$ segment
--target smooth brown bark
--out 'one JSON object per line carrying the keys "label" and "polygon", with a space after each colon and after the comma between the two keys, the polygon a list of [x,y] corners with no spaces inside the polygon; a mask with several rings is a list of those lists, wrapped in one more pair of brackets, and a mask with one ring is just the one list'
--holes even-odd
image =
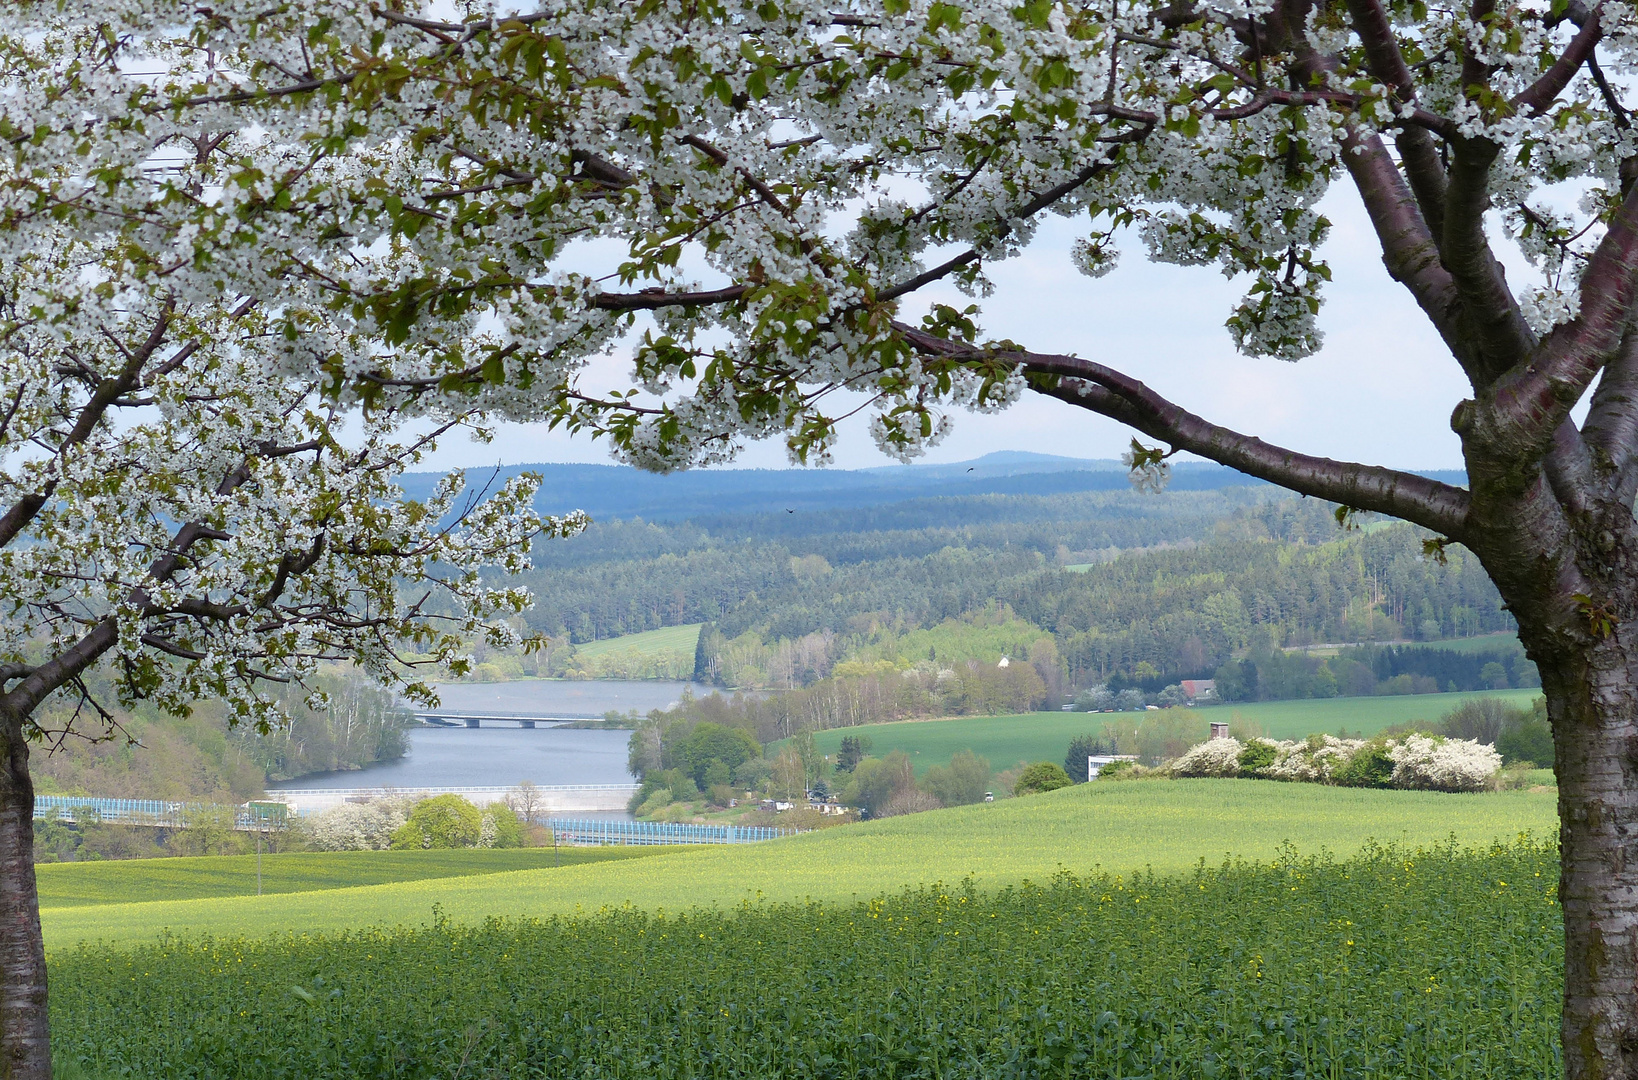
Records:
{"label": "smooth brown bark", "polygon": [[33,851],[33,818],[34,792],[28,766],[29,752],[20,717],[0,710],[0,1080],[49,1080],[52,1073],[47,1010],[47,974],[39,919]]}

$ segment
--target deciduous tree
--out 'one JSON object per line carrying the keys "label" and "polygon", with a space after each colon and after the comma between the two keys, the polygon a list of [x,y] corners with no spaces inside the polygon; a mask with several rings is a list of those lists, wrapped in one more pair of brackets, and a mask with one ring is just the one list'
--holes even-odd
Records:
{"label": "deciduous tree", "polygon": [[[289,66],[320,19],[313,11],[214,11],[186,3],[9,3],[0,19],[0,509],[0,927],[0,1075],[12,1080],[49,1078],[46,983],[33,865],[31,754],[68,737],[117,737],[114,705],[146,701],[177,714],[204,698],[226,702],[234,719],[267,732],[281,722],[275,689],[309,685],[322,661],[343,661],[426,699],[420,666],[460,668],[470,641],[518,642],[505,620],[528,602],[520,590],[490,587],[482,569],[523,570],[535,536],[574,527],[532,513],[533,481],[509,483],[484,500],[451,478],[423,503],[404,500],[392,481],[450,428],[478,422],[473,402],[446,398],[423,411],[418,433],[402,434],[403,411],[390,404],[347,415],[326,392],[340,366],[383,347],[369,314],[330,305],[335,285],[354,273],[391,275],[403,254],[350,222],[368,219],[348,193],[367,189],[367,156],[337,110],[278,91],[304,85]],[[443,346],[405,343],[398,356]]]}
{"label": "deciduous tree", "polygon": [[[1171,451],[1186,450],[1344,507],[1400,516],[1430,530],[1429,556],[1461,543],[1477,555],[1497,584],[1541,673],[1558,747],[1566,936],[1565,1063],[1571,1077],[1638,1076],[1638,864],[1626,856],[1638,818],[1638,651],[1631,628],[1638,613],[1638,328],[1638,141],[1623,75],[1638,58],[1638,16],[1625,0],[1462,0],[1439,8],[1396,0],[818,0],[557,1],[538,10],[449,21],[394,7],[339,15],[318,37],[358,49],[346,72],[300,71],[403,121],[422,156],[381,181],[408,192],[396,228],[428,261],[377,304],[392,334],[407,320],[493,319],[492,343],[426,371],[388,357],[344,370],[352,392],[373,400],[502,379],[564,425],[606,433],[626,459],[656,469],[726,459],[746,440],[781,434],[798,460],[823,460],[842,414],[864,408],[882,448],[911,456],[947,431],[951,406],[996,410],[1033,391],[1124,423],[1161,446],[1132,445],[1136,476],[1157,483]],[[917,299],[934,282],[985,295],[987,267],[1024,249],[1046,213],[1084,222],[1074,262],[1093,279],[1114,268],[1121,232],[1137,233],[1155,260],[1216,268],[1248,283],[1227,329],[1244,352],[1294,361],[1318,351],[1328,223],[1320,203],[1339,183],[1365,208],[1389,271],[1426,315],[1470,389],[1451,417],[1467,462],[1467,488],[1273,445],[1180,407],[1099,356],[1053,355],[984,334],[980,312]],[[587,360],[627,335],[638,393],[589,378]],[[1531,281],[1508,281],[1498,251],[1511,243],[1537,267]]]}

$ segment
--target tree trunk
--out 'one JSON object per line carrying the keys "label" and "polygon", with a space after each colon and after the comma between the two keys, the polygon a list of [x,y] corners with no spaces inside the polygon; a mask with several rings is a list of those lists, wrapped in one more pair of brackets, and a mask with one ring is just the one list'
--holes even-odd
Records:
{"label": "tree trunk", "polygon": [[1567,1080],[1631,1080],[1638,1077],[1638,849],[1638,695],[1638,648],[1620,639],[1638,635],[1638,627],[1616,627],[1588,651],[1538,660],[1556,747],[1562,864],[1559,892],[1566,932],[1563,1050]]}
{"label": "tree trunk", "polygon": [[0,1080],[51,1080],[51,1064],[47,1009],[47,977],[38,907],[34,864],[32,815],[35,795],[29,771],[29,749],[18,717],[0,712]]}

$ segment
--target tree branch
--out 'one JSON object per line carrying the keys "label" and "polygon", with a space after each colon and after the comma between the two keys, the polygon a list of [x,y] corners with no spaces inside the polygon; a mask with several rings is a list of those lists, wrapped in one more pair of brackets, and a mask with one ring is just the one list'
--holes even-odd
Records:
{"label": "tree branch", "polygon": [[[1087,184],[1112,165],[1100,162],[1084,168],[1072,177],[1036,195],[998,225],[995,240],[1002,240],[1012,232],[1011,219],[1028,219]],[[962,266],[982,258],[982,251],[974,247],[919,275],[877,293],[877,300],[885,302],[915,291],[946,276]]]}
{"label": "tree branch", "polygon": [[[1446,138],[1452,152],[1445,195],[1443,228],[1438,237],[1441,257],[1455,284],[1461,302],[1455,315],[1477,352],[1464,365],[1476,390],[1485,388],[1531,354],[1537,341],[1523,317],[1485,235],[1484,215],[1490,208],[1488,181],[1500,145],[1481,137],[1469,138],[1452,135]],[[1462,92],[1482,110],[1487,107],[1480,98],[1489,88],[1491,68],[1478,54],[1463,45]],[[1468,22],[1483,33],[1495,11],[1495,0],[1473,0]]]}
{"label": "tree branch", "polygon": [[[143,368],[164,340],[174,313],[174,299],[166,298],[150,334],[143,344],[127,355],[126,362],[117,376],[101,380],[80,413],[74,427],[54,452],[59,458],[66,449],[84,443],[95,430],[111,405],[137,385]],[[22,496],[0,518],[0,547],[6,546],[22,532],[51,498],[59,481],[51,478],[37,491]]]}
{"label": "tree branch", "polygon": [[[1465,38],[1463,46],[1462,75],[1462,91],[1470,97],[1480,90],[1487,89],[1491,70],[1483,60],[1466,48]],[[1473,0],[1469,14],[1470,23],[1482,27],[1495,12],[1495,0]]]}
{"label": "tree branch", "polygon": [[177,645],[153,633],[142,635],[141,641],[145,644],[175,658],[193,661],[199,661],[207,658],[207,654]]}
{"label": "tree branch", "polygon": [[[27,717],[54,691],[76,678],[119,642],[119,630],[116,616],[110,615],[98,622],[76,642],[52,659],[34,668],[10,691],[0,695],[0,709],[13,710],[15,715]],[[188,550],[201,540],[220,535],[219,531],[197,522],[190,522],[179,528],[169,549],[150,565],[147,578],[156,583],[167,581],[175,574]],[[242,462],[226,474],[216,490],[219,495],[227,494],[245,482],[249,475],[249,468]],[[132,590],[131,599],[144,607],[148,606],[146,589],[138,586]]]}
{"label": "tree branch", "polygon": [[1303,494],[1401,518],[1461,540],[1469,504],[1466,491],[1415,474],[1301,454],[1212,423],[1167,400],[1136,379],[1094,362],[1071,356],[974,349],[900,325],[900,334],[918,351],[946,357],[1013,361],[1032,374],[1058,377],[1035,390],[1071,404],[1105,415],[1181,450],[1185,450]]}
{"label": "tree branch", "polygon": [[1508,453],[1527,450],[1552,434],[1606,363],[1623,368],[1611,389],[1614,393],[1634,378],[1630,368],[1638,364],[1638,351],[1623,347],[1631,334],[1635,307],[1638,303],[1638,189],[1632,189],[1619,205],[1602,240],[1589,258],[1580,287],[1580,309],[1576,318],[1553,329],[1527,363],[1520,363],[1495,385],[1480,414],[1486,411]]}
{"label": "tree branch", "polygon": [[1451,351],[1472,380],[1477,362],[1457,323],[1458,292],[1453,278],[1442,262],[1437,243],[1413,193],[1378,135],[1351,131],[1345,139],[1342,157],[1374,227],[1383,252],[1383,261],[1391,277],[1406,287]]}
{"label": "tree branch", "polygon": [[73,645],[29,673],[10,691],[0,697],[8,711],[17,716],[28,717],[47,696],[77,676],[117,643],[118,632],[115,620],[110,616],[98,623]]}
{"label": "tree branch", "polygon": [[[1416,87],[1380,0],[1348,0],[1355,29],[1361,38],[1372,75],[1392,89],[1399,104],[1414,104],[1417,98]],[[1443,207],[1446,184],[1445,172],[1431,135],[1421,126],[1404,126],[1396,133],[1395,142],[1407,176],[1431,236],[1439,236],[1443,228]]]}
{"label": "tree branch", "polygon": [[1582,22],[1577,34],[1551,67],[1534,83],[1513,97],[1510,102],[1513,107],[1534,114],[1540,114],[1553,102],[1592,54],[1602,35],[1601,14],[1602,5],[1600,2]]}
{"label": "tree branch", "polygon": [[1618,469],[1626,465],[1638,450],[1638,329],[1630,323],[1614,358],[1605,366],[1591,399],[1588,415],[1582,426],[1582,434],[1592,451]]}
{"label": "tree branch", "polygon": [[1441,257],[1455,284],[1460,303],[1458,317],[1477,347],[1469,374],[1476,388],[1484,387],[1527,358],[1538,344],[1505,280],[1505,273],[1490,247],[1484,228],[1484,214],[1491,208],[1487,181],[1500,147],[1484,139],[1459,139],[1452,143],[1450,182],[1446,192],[1444,229],[1440,242]]}
{"label": "tree branch", "polygon": [[677,293],[668,292],[662,289],[646,289],[634,294],[624,293],[601,293],[589,299],[590,306],[603,310],[617,311],[634,310],[655,310],[664,308],[684,306],[703,306],[737,301],[751,288],[746,285],[734,285],[719,289],[695,292]]}
{"label": "tree branch", "polygon": [[320,532],[306,552],[296,553],[288,553],[281,558],[273,581],[257,603],[258,608],[269,608],[284,591],[290,578],[304,574],[316,564],[324,551],[326,540],[326,533]]}
{"label": "tree branch", "polygon": [[1559,505],[1572,514],[1584,513],[1588,508],[1587,498],[1594,490],[1594,469],[1591,456],[1584,438],[1573,422],[1566,417],[1555,429],[1551,448],[1543,460],[1543,471]]}

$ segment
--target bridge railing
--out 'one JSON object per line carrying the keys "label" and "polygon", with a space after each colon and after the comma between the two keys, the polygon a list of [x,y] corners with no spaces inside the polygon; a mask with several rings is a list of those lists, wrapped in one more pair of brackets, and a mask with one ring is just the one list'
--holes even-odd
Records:
{"label": "bridge railing", "polygon": [[796,834],[799,830],[791,828],[713,824],[635,821],[611,819],[568,818],[552,817],[544,822],[553,832],[558,842],[578,846],[627,845],[726,844],[759,842]]}

